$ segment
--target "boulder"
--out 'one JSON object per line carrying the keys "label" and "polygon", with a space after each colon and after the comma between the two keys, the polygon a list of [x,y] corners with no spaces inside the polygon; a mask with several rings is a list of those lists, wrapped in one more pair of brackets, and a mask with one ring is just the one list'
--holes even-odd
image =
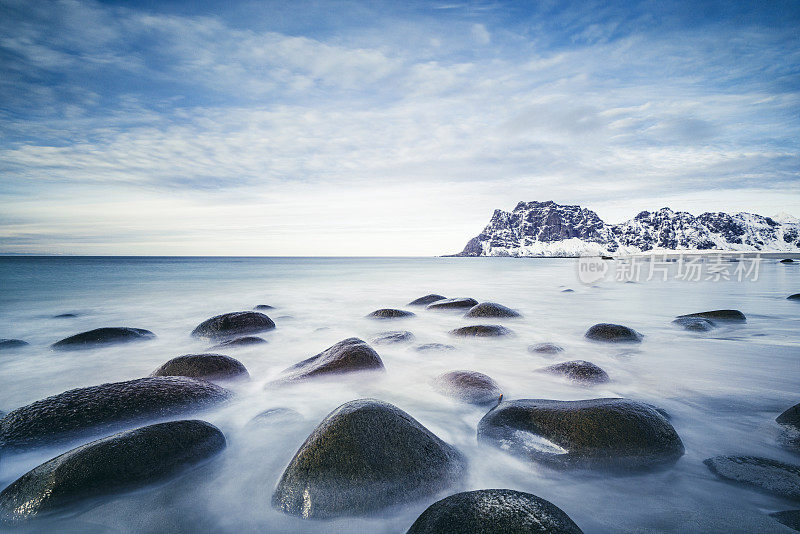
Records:
{"label": "boulder", "polygon": [[135,328],[123,327],[106,327],[92,330],[74,335],[61,340],[51,345],[51,348],[57,350],[73,350],[113,344],[149,340],[155,338],[154,334],[148,330]]}
{"label": "boulder", "polygon": [[317,376],[371,370],[384,370],[383,362],[377,352],[361,339],[353,337],[337,343],[320,353],[296,364],[283,371],[284,376],[279,380],[282,382],[300,380]]}
{"label": "boulder", "polygon": [[29,345],[29,343],[23,340],[17,339],[0,339],[0,350],[14,349]]}
{"label": "boulder", "polygon": [[500,304],[489,302],[484,302],[471,307],[464,317],[469,318],[479,318],[483,317],[492,318],[512,318],[521,317],[522,315],[514,310]]}
{"label": "boulder", "polygon": [[553,365],[540,369],[540,372],[562,376],[578,382],[590,384],[604,383],[610,380],[608,374],[600,367],[590,362],[582,360],[574,360]]}
{"label": "boulder", "polygon": [[171,359],[153,372],[150,376],[182,376],[207,380],[217,380],[249,378],[249,373],[243,364],[235,359],[221,354],[209,353],[201,354],[188,354]]}
{"label": "boulder", "polygon": [[18,479],[0,493],[0,518],[6,521],[17,521],[29,519],[72,506],[89,499],[133,490],[142,486],[168,479],[216,455],[226,447],[226,441],[219,429],[207,422],[195,420],[184,420],[156,424],[112,435],[73,449],[36,467]]}
{"label": "boulder", "polygon": [[509,329],[499,325],[473,325],[454,329],[448,333],[452,335],[462,337],[496,337],[510,335],[514,333]]}
{"label": "boulder", "polygon": [[786,526],[795,530],[800,531],[800,510],[788,510],[768,514],[782,524]]}
{"label": "boulder", "polygon": [[256,333],[271,330],[275,328],[275,323],[266,315],[258,312],[250,311],[236,312],[219,315],[206,320],[200,324],[192,331],[191,336],[196,337],[220,341],[243,335]]}
{"label": "boulder", "polygon": [[800,293],[795,293],[797,294],[793,294],[788,297],[787,296],[787,300],[800,300]]}
{"label": "boulder", "polygon": [[412,312],[396,309],[380,309],[370,313],[365,317],[376,319],[389,319],[406,318],[415,316],[416,315]]}
{"label": "boulder", "polygon": [[427,508],[412,525],[406,534],[582,534],[581,530],[566,513],[550,502],[532,494],[506,489],[485,489],[454,494],[436,502]]}
{"label": "boulder", "polygon": [[458,370],[439,375],[434,381],[435,388],[444,395],[467,403],[479,405],[493,403],[497,404],[502,394],[500,387],[492,378],[479,372],[464,370]]}
{"label": "boulder", "polygon": [[564,289],[560,292],[566,293],[570,293],[574,292],[574,290],[570,288],[566,288],[568,289]]}
{"label": "boulder", "polygon": [[687,314],[678,316],[677,319],[686,318],[695,318],[697,317],[714,321],[741,322],[746,322],[746,317],[740,310],[733,310],[726,309],[722,310],[716,310]]}
{"label": "boulder", "polygon": [[70,441],[84,434],[96,434],[133,426],[150,421],[195,412],[230,399],[230,392],[210,382],[183,377],[149,377],[135,380],[74,389],[35,402],[12,411],[0,420],[0,440],[6,448],[26,448]]}
{"label": "boulder", "polygon": [[710,320],[700,317],[680,317],[673,320],[673,323],[677,324],[683,327],[685,330],[702,332],[711,330],[716,327],[716,323]]}
{"label": "boulder", "polygon": [[425,309],[436,310],[451,310],[468,309],[478,304],[476,300],[472,298],[451,298],[447,299],[438,300],[427,305]]}
{"label": "boulder", "polygon": [[674,463],[684,452],[684,445],[675,430],[665,417],[650,405],[620,398],[568,401],[527,399],[504,402],[487,413],[478,424],[478,439],[525,458],[557,467],[607,469],[643,469]]}
{"label": "boulder", "polygon": [[716,475],[725,480],[738,483],[752,487],[768,493],[791,499],[800,500],[800,466],[765,458],[750,456],[718,456],[704,460],[704,464]]}
{"label": "boulder", "polygon": [[776,418],[776,422],[782,425],[787,425],[795,427],[800,430],[800,403],[799,403],[787,409]]}
{"label": "boulder", "polygon": [[444,296],[435,294],[430,294],[425,296],[418,298],[408,303],[408,305],[417,306],[422,306],[430,304],[434,302],[446,299]]}
{"label": "boulder", "polygon": [[621,343],[636,343],[641,342],[643,335],[628,327],[622,325],[605,323],[594,324],[586,333],[584,337],[596,341]]}
{"label": "boulder", "polygon": [[466,460],[460,452],[437,437],[408,414],[390,404],[372,399],[362,399],[345,403],[326,417],[301,446],[282,475],[272,499],[273,506],[286,513],[307,518],[327,518],[348,515],[363,515],[391,506],[424,498],[443,490],[462,480],[466,470]]}
{"label": "boulder", "polygon": [[268,342],[264,339],[257,336],[244,336],[233,339],[224,341],[210,348],[216,350],[229,348],[243,347],[266,343]]}
{"label": "boulder", "polygon": [[457,348],[451,345],[439,343],[429,343],[425,344],[419,345],[414,349],[420,352],[435,351],[449,351],[454,350]]}
{"label": "boulder", "polygon": [[786,258],[788,259],[784,259],[780,260],[780,263],[785,263],[783,264],[790,263],[794,263],[794,260],[790,258]]}
{"label": "boulder", "polygon": [[264,304],[259,304],[254,307],[254,310],[268,310],[275,309],[275,307],[270,305]]}
{"label": "boulder", "polygon": [[563,348],[557,345],[550,343],[537,343],[539,344],[530,345],[527,350],[532,353],[543,354],[547,354],[551,355],[556,354],[563,352]]}
{"label": "boulder", "polygon": [[384,332],[379,334],[371,340],[374,344],[389,344],[413,342],[415,338],[414,334],[408,331],[394,331],[390,332]]}
{"label": "boulder", "polygon": [[61,313],[63,314],[58,314],[53,316],[53,318],[57,319],[68,318],[74,318],[78,317],[78,314],[74,313]]}

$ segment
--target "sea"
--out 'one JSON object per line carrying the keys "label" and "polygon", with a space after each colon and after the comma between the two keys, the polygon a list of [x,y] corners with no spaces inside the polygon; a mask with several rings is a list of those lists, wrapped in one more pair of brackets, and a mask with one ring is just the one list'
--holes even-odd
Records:
{"label": "sea", "polygon": [[[713,268],[696,280],[678,276],[676,263],[654,273],[646,268],[634,276],[587,279],[578,259],[465,258],[30,257],[0,257],[0,338],[20,338],[30,346],[0,352],[0,409],[5,412],[68,389],[145,377],[169,359],[183,354],[207,352],[211,343],[190,337],[191,330],[208,317],[268,304],[276,329],[262,334],[268,343],[223,351],[246,365],[252,379],[227,385],[236,395],[231,402],[197,416],[219,427],[227,438],[227,448],[213,460],[171,481],[104,498],[12,532],[248,532],[404,533],[426,507],[448,494],[471,489],[507,488],[536,494],[564,510],[586,533],[791,532],[767,515],[771,512],[797,508],[799,504],[717,479],[702,462],[715,455],[755,455],[798,464],[800,457],[777,444],[781,429],[774,418],[800,399],[800,302],[785,297],[800,292],[800,266],[769,258],[743,279],[730,261],[726,277]],[[373,397],[396,405],[465,455],[470,465],[464,484],[374,515],[310,521],[285,514],[270,505],[279,478],[300,445],[326,415],[346,401]],[[501,385],[505,400],[529,398],[567,400],[619,397],[650,403],[666,411],[685,446],[686,454],[666,470],[628,473],[558,470],[514,457],[476,440],[476,426],[488,408],[461,403],[439,393],[431,381],[452,369],[485,372]],[[414,342],[375,345],[387,372],[346,375],[276,388],[270,384],[284,369],[352,336],[370,342],[384,331],[412,331]],[[411,300],[430,293],[496,302],[520,311],[521,319],[466,320],[461,312],[439,312],[406,306]],[[70,352],[52,352],[50,344],[73,334],[107,325],[150,329],[157,337],[150,341]],[[62,446],[0,455],[0,487],[5,487],[32,468],[67,450]],[[611,381],[588,387],[537,370],[565,360],[587,360],[605,369]],[[672,323],[676,315],[719,309],[738,309],[747,316],[747,323],[723,324],[708,332],[689,332]],[[645,335],[637,345],[598,344],[583,337],[590,325],[604,322],[624,324]],[[514,335],[496,338],[456,338],[447,333],[457,327],[482,323],[506,325]],[[298,424],[248,424],[259,412],[285,406],[303,414]],[[364,317],[378,308],[401,308],[417,313],[409,319],[382,321]],[[551,342],[565,348],[557,356],[530,353],[529,345]],[[449,344],[456,350],[419,352],[414,347],[428,343]]]}

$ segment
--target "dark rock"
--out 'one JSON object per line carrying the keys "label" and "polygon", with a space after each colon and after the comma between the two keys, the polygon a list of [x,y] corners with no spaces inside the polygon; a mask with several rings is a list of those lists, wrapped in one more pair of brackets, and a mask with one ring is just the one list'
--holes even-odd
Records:
{"label": "dark rock", "polygon": [[561,292],[567,293],[571,293],[575,291],[574,290],[569,288],[565,289],[564,288]]}
{"label": "dark rock", "polygon": [[283,316],[279,316],[275,319],[280,320],[293,320],[294,318],[294,316],[290,315],[281,315]]}
{"label": "dark rock", "polygon": [[505,306],[496,303],[488,302],[484,302],[472,307],[463,317],[472,318],[486,317],[499,318],[506,318],[521,317],[521,314]]}
{"label": "dark rock", "polygon": [[419,306],[427,305],[434,302],[446,299],[444,296],[435,294],[431,294],[418,298],[408,303],[408,305]]}
{"label": "dark rock", "polygon": [[449,332],[451,335],[463,337],[497,337],[514,334],[510,329],[509,329],[499,325],[474,325],[455,329]]}
{"label": "dark rock", "polygon": [[182,376],[207,380],[218,380],[244,378],[249,378],[249,373],[243,364],[237,360],[225,355],[210,353],[202,354],[188,354],[171,359],[153,372],[150,376]]}
{"label": "dark rock", "polygon": [[527,350],[532,353],[547,354],[556,354],[562,352],[565,350],[561,347],[551,343],[540,343],[529,346]]}
{"label": "dark rock", "polygon": [[214,340],[223,340],[243,335],[256,333],[274,329],[276,324],[266,315],[258,312],[248,311],[243,312],[236,312],[215,316],[203,322],[194,329],[191,334],[194,337],[199,337]]}
{"label": "dark rock", "polygon": [[539,371],[544,373],[560,375],[573,380],[586,383],[601,383],[608,382],[610,379],[607,373],[600,367],[590,362],[582,360],[575,360],[557,364],[540,369]]}
{"label": "dark rock", "polygon": [[800,531],[800,510],[788,510],[786,511],[775,512],[768,515],[774,518],[779,522],[784,525],[795,530]]}
{"label": "dark rock", "polygon": [[289,424],[303,421],[304,417],[297,411],[293,409],[285,407],[277,407],[263,411],[252,418],[246,425],[250,427],[277,424]]}
{"label": "dark rock", "polygon": [[274,306],[263,304],[259,304],[254,307],[254,310],[268,310],[275,309]]}
{"label": "dark rock", "polygon": [[454,350],[457,348],[449,344],[433,343],[426,343],[418,346],[414,349],[420,352],[433,351],[449,351]]}
{"label": "dark rock", "polygon": [[680,325],[686,330],[693,331],[708,331],[716,327],[716,323],[707,319],[700,317],[680,317],[673,320],[673,323]]}
{"label": "dark rock", "polygon": [[480,404],[497,403],[502,393],[500,387],[490,376],[474,371],[460,370],[446,373],[439,376],[434,380],[434,384],[439,392],[449,397],[468,403],[482,405]]}
{"label": "dark rock", "polygon": [[224,341],[210,348],[215,350],[229,348],[248,346],[267,343],[266,339],[256,336],[244,336],[233,339]]}
{"label": "dark rock", "polygon": [[412,525],[406,534],[582,534],[581,530],[566,513],[550,502],[532,494],[506,489],[487,489],[458,493],[438,501],[427,508]]}
{"label": "dark rock", "polygon": [[613,469],[644,469],[675,462],[684,452],[683,443],[667,419],[650,405],[620,398],[571,401],[528,399],[504,402],[486,414],[478,424],[478,440],[487,442],[519,456],[558,467]]}
{"label": "dark rock", "polygon": [[704,460],[704,464],[717,476],[728,481],[736,482],[756,488],[765,492],[800,501],[800,466],[785,463],[775,460],[751,456],[718,456]]}
{"label": "dark rock", "polygon": [[362,399],[346,403],[327,416],[300,447],[283,474],[272,499],[273,506],[284,512],[306,518],[321,518],[365,514],[394,505],[417,500],[436,493],[461,480],[466,472],[466,461],[460,452],[437,437],[408,414],[390,404],[372,399]]}
{"label": "dark rock", "polygon": [[140,379],[75,389],[58,394],[14,410],[0,420],[0,441],[8,448],[23,448],[69,441],[83,434],[96,434],[132,426],[150,421],[193,412],[227,400],[231,395],[228,391],[210,382],[183,377],[149,377]]}
{"label": "dark rock", "polygon": [[71,336],[61,340],[51,345],[51,348],[58,350],[67,350],[80,349],[103,345],[147,340],[155,338],[155,335],[150,331],[142,329],[125,327],[106,327],[96,329]]}
{"label": "dark rock", "polygon": [[34,518],[97,497],[129,491],[151,483],[165,480],[216,455],[226,447],[226,440],[220,430],[208,423],[195,419],[156,424],[112,435],[71,450],[38,466],[21,477],[0,493],[0,518],[6,521],[16,521]]}
{"label": "dark rock", "polygon": [[607,342],[623,342],[636,343],[641,342],[643,336],[635,330],[625,326],[616,324],[601,323],[593,326],[586,332],[585,337],[592,340]]}
{"label": "dark rock", "polygon": [[605,260],[613,260],[614,258],[610,256],[606,256],[604,255],[600,257],[602,258],[600,259]]}
{"label": "dark rock", "polygon": [[74,313],[64,313],[60,314],[53,316],[53,318],[74,318],[78,317],[78,315]]}
{"label": "dark rock", "polygon": [[294,365],[283,371],[284,375],[279,381],[295,381],[321,375],[335,374],[371,370],[383,370],[384,366],[380,357],[374,349],[361,339],[353,337],[339,342],[318,354]]}
{"label": "dark rock", "polygon": [[411,342],[415,340],[414,334],[408,331],[395,331],[391,332],[384,332],[377,335],[372,341],[374,344],[389,344]]}
{"label": "dark rock", "polygon": [[416,316],[413,312],[395,309],[380,309],[370,313],[365,317],[369,318],[382,319],[387,319],[406,318]]}
{"label": "dark rock", "polygon": [[467,309],[479,304],[474,298],[450,298],[448,299],[438,300],[426,306],[426,309],[436,310],[461,309]]}
{"label": "dark rock", "polygon": [[0,350],[13,349],[18,348],[29,345],[29,343],[23,340],[17,339],[0,339]]}
{"label": "dark rock", "polygon": [[799,403],[789,408],[778,416],[775,421],[780,424],[793,426],[800,429],[800,403]]}
{"label": "dark rock", "polygon": [[780,263],[794,263],[794,260],[792,259],[786,258],[788,259],[784,259],[780,260]]}
{"label": "dark rock", "polygon": [[788,297],[787,296],[787,300],[800,300],[800,293],[795,293],[797,294],[793,294]]}
{"label": "dark rock", "polygon": [[691,314],[681,315],[677,317],[678,319],[685,318],[698,317],[711,320],[737,322],[746,322],[746,317],[740,310],[714,310],[712,311],[699,312]]}

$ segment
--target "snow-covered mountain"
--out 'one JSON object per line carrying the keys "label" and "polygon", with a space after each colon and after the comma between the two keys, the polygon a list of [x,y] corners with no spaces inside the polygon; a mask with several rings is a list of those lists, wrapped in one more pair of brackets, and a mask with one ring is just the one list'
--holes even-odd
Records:
{"label": "snow-covered mountain", "polygon": [[702,214],[698,216],[665,208],[653,212],[643,211],[630,220],[619,224],[606,224],[594,211],[575,205],[560,205],[552,201],[542,202],[521,202],[510,212],[495,210],[489,223],[479,235],[469,241],[459,256],[575,256],[585,254],[604,254],[683,250],[768,251],[800,252],[800,221],[785,213],[773,218],[747,213],[728,214],[720,212]]}

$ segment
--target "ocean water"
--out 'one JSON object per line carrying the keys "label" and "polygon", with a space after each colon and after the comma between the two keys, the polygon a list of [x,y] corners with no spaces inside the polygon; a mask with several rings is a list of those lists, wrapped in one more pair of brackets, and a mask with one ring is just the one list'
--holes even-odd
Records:
{"label": "ocean water", "polygon": [[[533,493],[561,507],[586,532],[790,532],[765,514],[799,507],[794,503],[715,479],[701,461],[717,454],[752,454],[800,464],[800,457],[776,445],[780,429],[773,419],[800,398],[800,304],[785,297],[800,290],[800,266],[764,261],[757,281],[660,281],[580,283],[574,259],[458,258],[176,258],[0,257],[0,337],[26,339],[32,345],[21,350],[0,352],[0,410],[10,410],[67,389],[146,376],[173,356],[207,350],[210,344],[189,337],[191,330],[207,317],[269,303],[276,330],[263,334],[269,343],[224,351],[244,363],[253,379],[230,386],[236,393],[234,402],[201,415],[224,431],[229,447],[213,461],[171,482],[100,500],[29,528],[38,532],[335,532],[403,533],[431,502],[456,491],[485,488],[510,488]],[[307,436],[328,413],[346,401],[369,396],[395,404],[466,455],[471,466],[464,486],[373,516],[310,522],[278,512],[270,506],[271,495],[286,465]],[[476,425],[487,409],[457,403],[437,393],[430,383],[439,373],[465,368],[488,374],[501,384],[506,399],[541,398],[568,400],[621,396],[648,402],[667,410],[687,452],[675,465],[663,471],[622,475],[554,470],[511,457],[500,450],[476,443]],[[414,332],[416,343],[375,346],[386,366],[386,373],[360,374],[278,388],[265,386],[285,368],[353,335],[368,341],[381,332],[400,329]],[[456,340],[446,333],[455,327],[477,323],[456,313],[415,310],[417,317],[398,321],[375,321],[363,317],[377,308],[398,307],[429,292],[498,302],[523,312],[523,319],[496,321],[514,330],[513,338]],[[52,352],[48,345],[68,335],[103,326],[127,326],[150,329],[159,336],[153,341],[74,352]],[[588,360],[607,370],[612,382],[590,388],[536,372],[537,368],[574,358]],[[670,323],[675,315],[721,308],[739,309],[749,317],[746,324],[727,325],[706,333],[685,332]],[[646,335],[636,346],[603,345],[585,341],[583,333],[597,322],[623,323]],[[2,457],[0,484],[3,488],[28,470],[66,449],[52,448]],[[253,416],[271,407],[291,407],[304,414],[305,421],[296,425],[246,425]],[[556,357],[528,353],[527,345],[550,341],[566,348]],[[457,346],[450,352],[416,352],[414,345],[435,342]],[[77,313],[76,318],[52,318],[60,313]]]}

